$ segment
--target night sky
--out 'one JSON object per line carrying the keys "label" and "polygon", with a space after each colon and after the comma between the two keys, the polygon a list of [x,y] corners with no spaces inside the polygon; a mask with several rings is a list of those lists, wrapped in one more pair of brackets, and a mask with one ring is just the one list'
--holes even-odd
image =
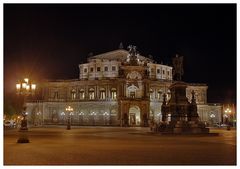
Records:
{"label": "night sky", "polygon": [[33,5],[21,4],[4,4],[4,88],[5,94],[14,91],[16,81],[22,77],[27,76],[37,81],[44,79],[78,79],[78,64],[86,62],[86,59],[89,53],[98,54],[118,49],[120,42],[122,42],[125,49],[131,44],[137,46],[139,53],[146,56],[152,55],[156,62],[171,65],[172,63],[171,59],[177,53],[184,55],[184,73],[183,80],[187,82],[198,83],[205,83],[209,86],[208,91],[208,102],[234,103],[236,99],[236,4],[230,4],[141,4],[102,5],[64,4],[37,4]]}

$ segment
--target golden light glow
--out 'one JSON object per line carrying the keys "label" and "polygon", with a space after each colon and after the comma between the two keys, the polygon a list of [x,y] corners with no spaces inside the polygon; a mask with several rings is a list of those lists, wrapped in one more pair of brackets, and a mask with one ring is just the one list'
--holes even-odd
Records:
{"label": "golden light glow", "polygon": [[29,90],[30,88],[30,86],[28,85],[26,85],[26,90]]}
{"label": "golden light glow", "polygon": [[73,111],[73,108],[69,106],[66,108],[66,111],[70,111],[68,112]]}
{"label": "golden light glow", "polygon": [[20,90],[21,86],[21,84],[16,84],[16,89],[19,90]]}
{"label": "golden light glow", "polygon": [[24,79],[19,82],[19,80],[16,84],[17,94],[21,94],[25,95],[34,94],[34,93],[36,89],[36,84],[32,83],[31,82],[28,78],[24,78]]}
{"label": "golden light glow", "polygon": [[27,85],[26,83],[22,83],[22,88],[25,89]]}
{"label": "golden light glow", "polygon": [[36,84],[31,84],[31,89],[34,90],[36,89]]}
{"label": "golden light glow", "polygon": [[231,109],[227,108],[225,111],[225,113],[231,113]]}
{"label": "golden light glow", "polygon": [[24,78],[24,80],[27,84],[29,81],[29,79],[28,78]]}

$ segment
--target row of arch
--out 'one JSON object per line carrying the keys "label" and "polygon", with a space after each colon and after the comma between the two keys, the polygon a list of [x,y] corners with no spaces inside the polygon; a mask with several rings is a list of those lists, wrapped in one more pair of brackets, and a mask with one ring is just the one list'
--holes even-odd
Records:
{"label": "row of arch", "polygon": [[[113,99],[113,100],[117,98],[117,90],[116,88],[112,88],[108,91],[107,92],[106,88],[100,87],[98,91],[93,88],[90,88],[86,91],[85,89],[81,89],[77,90],[78,89],[72,89],[70,90],[70,94],[71,100],[83,100],[88,99],[90,100],[101,99],[103,100],[108,98]],[[54,95],[54,99],[58,99],[59,97],[58,91],[55,91]]]}

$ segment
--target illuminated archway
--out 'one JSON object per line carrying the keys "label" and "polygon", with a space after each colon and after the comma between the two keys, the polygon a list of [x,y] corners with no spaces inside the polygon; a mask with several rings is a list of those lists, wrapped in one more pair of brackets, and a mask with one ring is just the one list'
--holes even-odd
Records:
{"label": "illuminated archway", "polygon": [[140,112],[140,108],[137,106],[131,106],[129,109],[129,125],[132,126],[139,126],[141,122]]}

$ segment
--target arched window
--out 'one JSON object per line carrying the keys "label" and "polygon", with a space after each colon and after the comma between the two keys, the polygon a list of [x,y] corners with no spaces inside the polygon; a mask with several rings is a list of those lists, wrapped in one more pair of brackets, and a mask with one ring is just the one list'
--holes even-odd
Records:
{"label": "arched window", "polygon": [[161,100],[163,91],[160,89],[159,89],[157,94],[157,98],[160,100]]}
{"label": "arched window", "polygon": [[153,89],[150,88],[149,93],[150,99],[153,99],[154,97]]}
{"label": "arched window", "polygon": [[129,97],[133,99],[136,97],[136,91],[138,88],[134,85],[133,84],[127,88],[129,96],[128,94],[128,98]]}
{"label": "arched window", "polygon": [[81,100],[85,98],[85,94],[84,89],[80,89],[79,92],[79,97]]}
{"label": "arched window", "polygon": [[100,99],[106,99],[106,93],[105,88],[100,88]]}
{"label": "arched window", "polygon": [[116,88],[112,88],[111,91],[111,99],[116,99],[117,97],[117,92]]}
{"label": "arched window", "polygon": [[169,89],[167,92],[167,100],[170,100],[171,96],[171,91]]}
{"label": "arched window", "polygon": [[58,91],[54,91],[54,96],[53,97],[54,99],[58,99],[59,98],[59,94]]}
{"label": "arched window", "polygon": [[90,88],[89,91],[89,99],[91,100],[95,99],[95,93],[93,88]]}
{"label": "arched window", "polygon": [[71,99],[74,100],[76,99],[76,91],[77,90],[73,89],[71,91]]}

